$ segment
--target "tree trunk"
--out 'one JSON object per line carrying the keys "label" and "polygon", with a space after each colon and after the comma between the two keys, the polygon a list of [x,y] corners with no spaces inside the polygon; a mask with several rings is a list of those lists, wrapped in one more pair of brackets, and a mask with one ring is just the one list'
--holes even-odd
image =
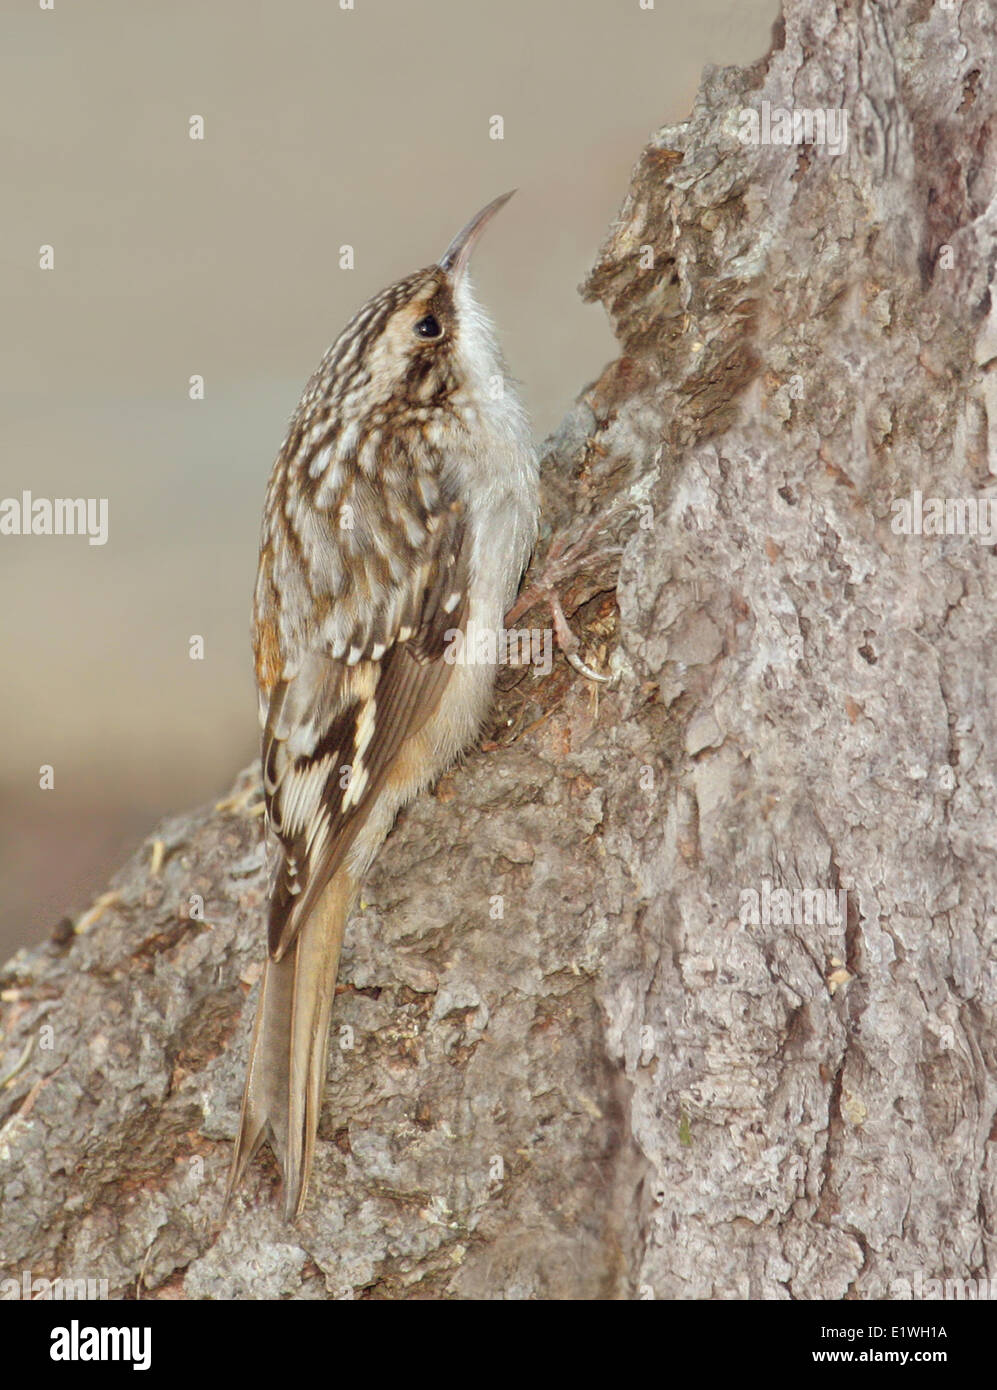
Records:
{"label": "tree trunk", "polygon": [[[988,6],[787,0],[771,53],[750,70],[707,70],[690,122],[658,131],[640,158],[619,220],[583,293],[606,303],[622,352],[570,412],[545,453],[547,535],[573,536],[605,509],[621,558],[594,560],[560,590],[589,663],[617,673],[609,689],[585,682],[567,664],[505,671],[491,740],[402,817],[369,881],[344,952],[312,1196],[297,1228],[281,1221],[273,1159],[260,1157],[225,1223],[219,1219],[262,955],[264,884],[255,767],[241,774],[233,803],[168,822],[74,929],[6,966],[0,1100],[0,1263],[5,1277],[106,1277],[111,1296],[209,1297],[890,1297],[931,1278],[989,1277],[997,1227],[997,881],[995,531],[989,524],[997,344],[990,285],[997,227],[993,18]],[[802,136],[842,135],[845,142],[787,144],[786,107]]]}

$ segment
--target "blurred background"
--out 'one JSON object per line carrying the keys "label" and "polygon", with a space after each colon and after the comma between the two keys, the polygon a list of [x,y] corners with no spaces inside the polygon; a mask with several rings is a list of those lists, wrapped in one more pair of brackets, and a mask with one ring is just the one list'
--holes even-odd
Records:
{"label": "blurred background", "polygon": [[[256,754],[258,735],[248,632],[265,480],[305,380],[353,311],[384,284],[437,258],[466,219],[500,191],[520,189],[477,250],[475,275],[542,438],[616,350],[601,306],[584,306],[576,293],[626,192],[631,168],[652,129],[688,114],[704,64],[751,63],[767,51],[778,1],[592,0],[356,0],[352,11],[335,0],[163,0],[156,6],[123,0],[3,6],[0,75],[5,236],[0,247],[0,496],[108,498],[109,541],[98,547],[81,537],[0,536],[3,756],[0,766],[0,960],[81,910],[162,816],[224,795],[236,771]],[[355,269],[339,269],[341,245],[354,247]],[[54,269],[39,270],[39,248],[54,247]],[[204,400],[189,399],[189,378],[204,377]],[[203,117],[204,140],[189,139],[190,117]],[[191,636],[203,637],[204,660],[189,659]],[[504,140],[488,138],[493,115],[504,118]],[[42,764],[54,767],[53,789],[38,787]]]}

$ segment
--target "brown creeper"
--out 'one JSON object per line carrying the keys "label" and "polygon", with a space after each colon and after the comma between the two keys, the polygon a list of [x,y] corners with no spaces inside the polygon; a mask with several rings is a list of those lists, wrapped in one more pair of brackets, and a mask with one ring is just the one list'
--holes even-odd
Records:
{"label": "brown creeper", "polygon": [[262,1140],[270,1138],[282,1169],[286,1218],[297,1218],[305,1201],[325,1078],[327,1037],[344,928],[362,879],[401,808],[475,740],[490,701],[496,669],[486,662],[448,661],[448,645],[469,629],[499,633],[536,541],[539,466],[526,418],[485,315],[472,297],[467,272],[471,251],[485,225],[512,194],[490,202],[458,235],[438,263],[396,282],[363,306],[324,357],[301,397],[273,470],[266,497],[254,611],[254,644],[262,729],[262,759],[272,873],[266,960],[229,1186],[230,1196]]}

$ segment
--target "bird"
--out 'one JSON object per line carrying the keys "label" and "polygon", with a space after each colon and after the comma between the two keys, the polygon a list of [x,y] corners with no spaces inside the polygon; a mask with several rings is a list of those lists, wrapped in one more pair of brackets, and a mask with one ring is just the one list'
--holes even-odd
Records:
{"label": "bird", "polygon": [[489,709],[496,673],[495,661],[454,659],[462,637],[471,631],[499,634],[536,544],[539,508],[539,460],[527,415],[490,321],[472,291],[468,262],[483,230],[513,194],[507,192],[486,205],[458,232],[438,261],[393,283],[362,306],[326,353],[304,389],[275,462],[266,492],[253,611],[253,642],[262,734],[262,771],[270,878],[267,913],[267,946],[240,1117],[225,1200],[226,1209],[260,1144],[269,1141],[281,1169],[284,1219],[296,1222],[306,1203],[322,1104],[329,1028],[344,929],[363,881],[400,809],[475,743]]}

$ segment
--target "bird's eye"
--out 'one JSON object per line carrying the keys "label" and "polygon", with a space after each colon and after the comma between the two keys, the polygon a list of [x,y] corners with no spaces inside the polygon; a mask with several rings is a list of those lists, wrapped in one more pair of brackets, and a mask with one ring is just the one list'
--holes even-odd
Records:
{"label": "bird's eye", "polygon": [[440,338],[443,334],[443,330],[437,318],[433,314],[428,314],[416,322],[413,329],[416,336],[428,340]]}

